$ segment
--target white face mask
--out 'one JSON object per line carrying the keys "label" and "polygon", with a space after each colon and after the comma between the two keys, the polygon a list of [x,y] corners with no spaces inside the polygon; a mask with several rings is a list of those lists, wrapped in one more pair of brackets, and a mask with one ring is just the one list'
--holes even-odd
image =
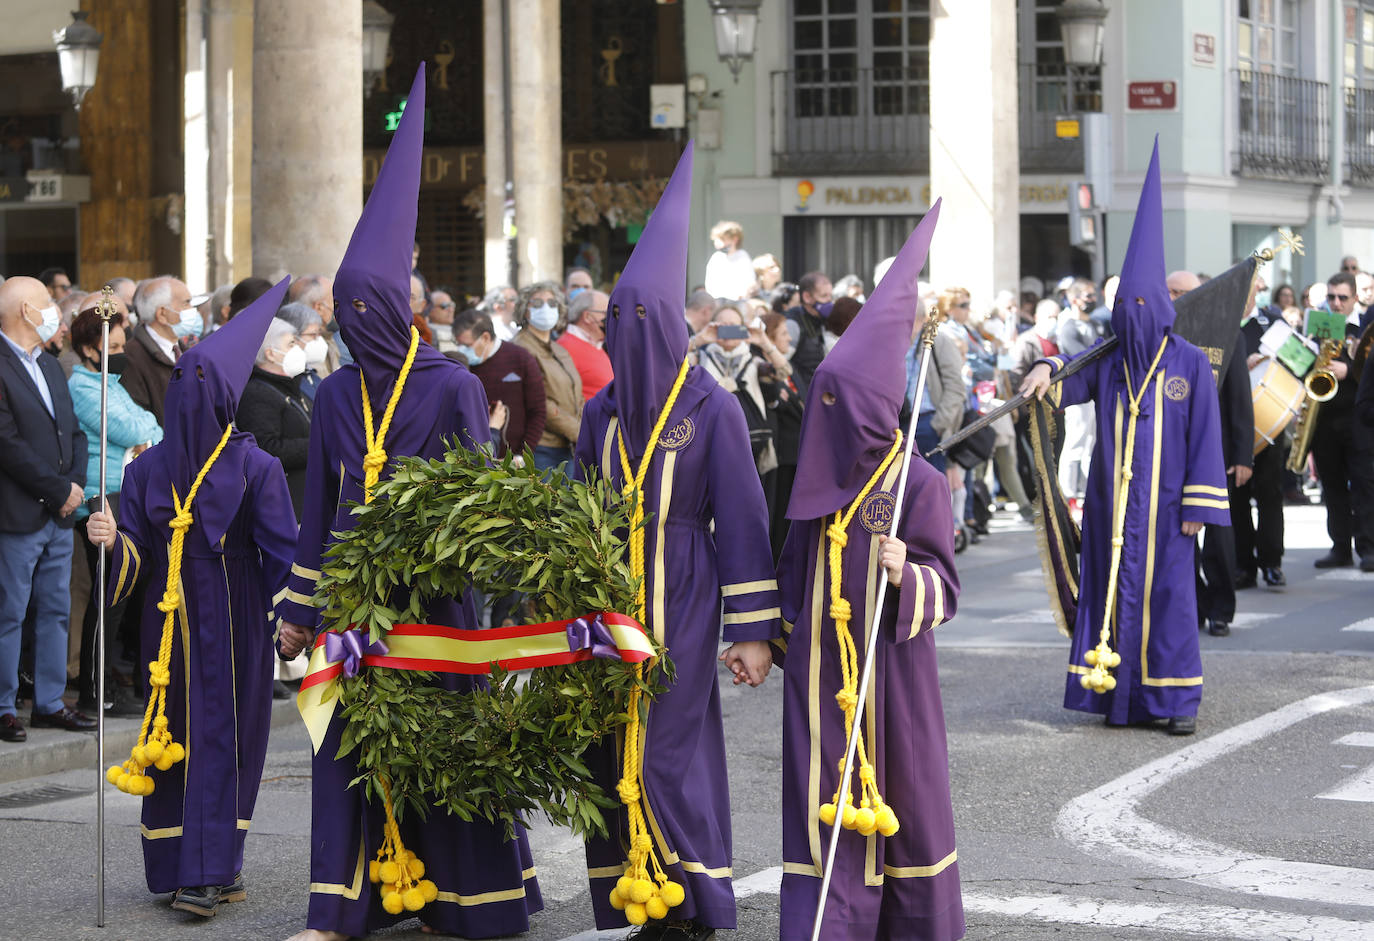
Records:
{"label": "white face mask", "polygon": [[204,323],[198,309],[194,307],[189,307],[179,312],[179,322],[173,325],[174,334],[179,338],[183,338],[200,335],[204,327]]}
{"label": "white face mask", "polygon": [[307,360],[306,350],[297,345],[293,345],[285,354],[281,363],[281,368],[287,377],[294,378],[304,372]]}
{"label": "white face mask", "polygon": [[315,337],[307,342],[304,351],[306,365],[314,366],[325,362],[328,352],[328,345],[323,337]]}
{"label": "white face mask", "polygon": [[60,310],[57,306],[51,305],[39,310],[41,321],[35,327],[40,343],[45,344],[55,336],[61,324]]}
{"label": "white face mask", "polygon": [[530,325],[539,330],[546,331],[552,330],[557,323],[559,315],[558,308],[551,304],[544,304],[537,307],[533,306],[528,308],[527,315]]}

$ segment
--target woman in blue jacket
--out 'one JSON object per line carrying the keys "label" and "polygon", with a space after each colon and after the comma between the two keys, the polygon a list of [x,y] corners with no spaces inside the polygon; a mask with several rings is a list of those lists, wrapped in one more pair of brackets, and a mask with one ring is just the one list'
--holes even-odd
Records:
{"label": "woman in blue jacket", "polygon": [[[79,425],[91,443],[88,453],[87,481],[84,492],[87,503],[76,510],[77,526],[91,573],[91,584],[95,585],[99,551],[86,537],[86,518],[92,508],[98,508],[99,483],[100,381],[101,322],[96,310],[100,295],[95,295],[71,325],[71,344],[79,359],[68,381]],[[117,296],[113,301],[117,311],[110,323],[108,370],[111,376],[108,386],[106,497],[116,511],[126,460],[163,437],[163,432],[152,413],[137,405],[117,379],[124,363],[126,308]],[[93,598],[86,608],[81,637],[79,689],[79,708],[91,714],[96,707],[95,639],[97,611]],[[107,664],[114,661],[113,653],[129,650],[131,662],[137,663],[138,640],[136,620],[132,619],[128,631],[122,630],[125,603],[106,609]],[[129,688],[114,684],[107,686],[106,699],[114,703],[110,714],[142,714],[140,697]]]}

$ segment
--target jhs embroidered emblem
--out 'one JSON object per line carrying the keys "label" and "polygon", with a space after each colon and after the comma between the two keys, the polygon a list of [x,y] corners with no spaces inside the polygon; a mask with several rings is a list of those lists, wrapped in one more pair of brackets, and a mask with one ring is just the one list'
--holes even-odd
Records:
{"label": "jhs embroidered emblem", "polygon": [[1175,376],[1166,381],[1164,389],[1166,396],[1174,401],[1182,401],[1188,397],[1190,390],[1189,382],[1184,378],[1180,376]]}
{"label": "jhs embroidered emblem", "polygon": [[683,418],[679,423],[662,433],[659,440],[659,447],[669,451],[676,451],[685,448],[694,439],[695,427],[693,421],[689,418]]}
{"label": "jhs embroidered emblem", "polygon": [[870,494],[861,505],[859,515],[861,523],[868,532],[878,535],[887,534],[891,527],[895,506],[895,499],[891,493],[883,491]]}

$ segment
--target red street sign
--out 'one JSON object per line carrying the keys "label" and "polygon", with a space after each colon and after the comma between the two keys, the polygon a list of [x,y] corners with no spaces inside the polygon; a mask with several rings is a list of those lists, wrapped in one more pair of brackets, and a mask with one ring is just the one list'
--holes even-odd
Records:
{"label": "red street sign", "polygon": [[1145,81],[1128,83],[1128,110],[1177,110],[1177,83],[1173,81]]}

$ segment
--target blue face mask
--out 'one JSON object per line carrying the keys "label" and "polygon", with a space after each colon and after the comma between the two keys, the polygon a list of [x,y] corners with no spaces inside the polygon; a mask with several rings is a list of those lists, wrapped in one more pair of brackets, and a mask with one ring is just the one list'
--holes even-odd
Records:
{"label": "blue face mask", "polygon": [[546,331],[552,330],[557,324],[559,315],[558,308],[553,305],[546,304],[536,307],[532,306],[527,310],[527,315],[530,325],[539,330]]}
{"label": "blue face mask", "polygon": [[1256,307],[1261,309],[1269,307],[1272,302],[1272,292],[1269,288],[1261,291],[1257,292],[1255,300]]}
{"label": "blue face mask", "polygon": [[198,309],[194,307],[188,307],[180,312],[180,321],[172,327],[177,338],[182,338],[200,335],[203,329],[203,321]]}
{"label": "blue face mask", "polygon": [[481,361],[475,351],[471,346],[464,344],[458,344],[456,351],[459,355],[463,357],[467,364],[471,367],[478,365]]}
{"label": "blue face mask", "polygon": [[582,292],[586,290],[586,288],[579,286],[570,289],[567,294],[567,299],[570,301]]}

